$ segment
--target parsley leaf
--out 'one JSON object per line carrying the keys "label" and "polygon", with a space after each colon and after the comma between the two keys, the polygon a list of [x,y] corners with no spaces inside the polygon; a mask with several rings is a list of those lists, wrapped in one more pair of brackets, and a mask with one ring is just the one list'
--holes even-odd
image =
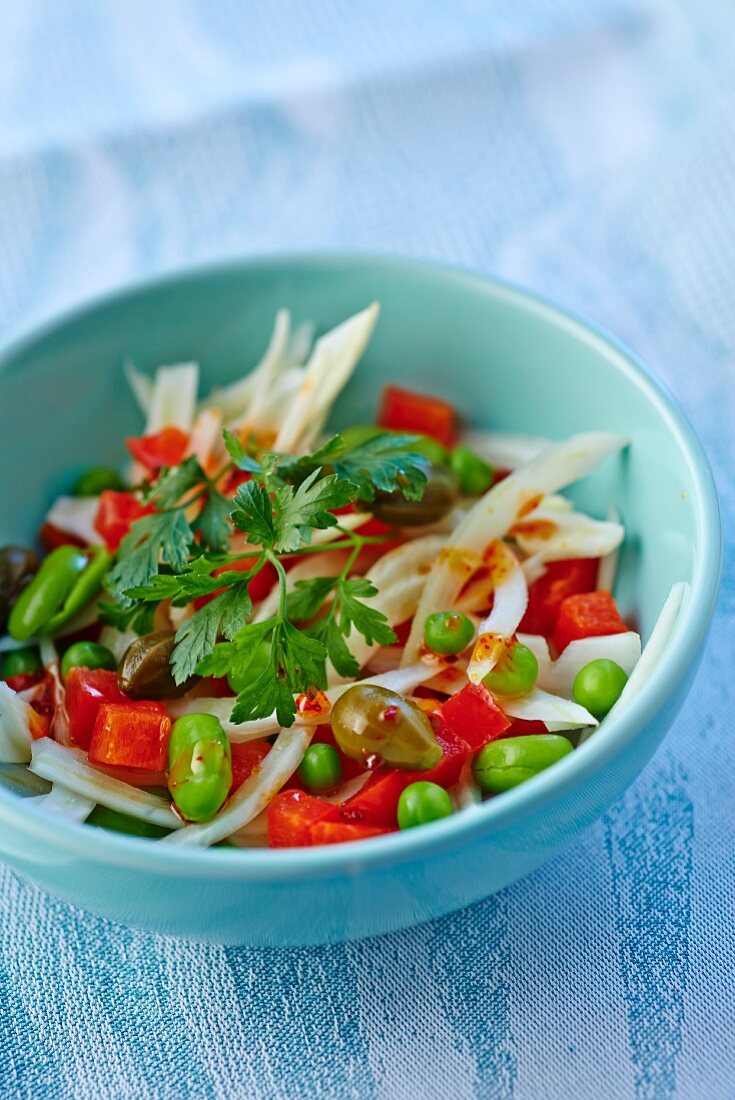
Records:
{"label": "parsley leaf", "polygon": [[172,667],[175,683],[180,684],[193,674],[199,665],[214,649],[220,632],[227,638],[232,638],[242,627],[252,608],[246,581],[231,586],[204,606],[190,619],[183,622],[176,633],[176,647],[173,654]]}
{"label": "parsley leaf", "polygon": [[252,480],[239,486],[234,499],[235,507],[231,513],[231,518],[235,526],[247,534],[249,543],[269,548],[273,546],[276,540],[276,530],[273,517],[273,506],[267,489],[258,481]]}
{"label": "parsley leaf", "polygon": [[285,456],[279,467],[279,474],[288,481],[297,481],[306,471],[326,467],[331,468],[338,477],[349,480],[355,487],[355,498],[365,501],[373,501],[376,489],[387,492],[400,490],[407,499],[420,501],[424,491],[430,464],[426,457],[410,450],[411,445],[417,442],[417,436],[382,432],[350,449],[341,436],[336,435],[321,448],[312,454],[296,459]]}
{"label": "parsley leaf", "polygon": [[125,604],[127,590],[146,584],[158,571],[160,560],[166,562],[176,571],[183,570],[188,563],[190,550],[194,540],[193,532],[182,511],[176,510],[147,515],[138,520],[122,541],[118,551],[118,559],[108,576],[108,588],[119,603]]}
{"label": "parsley leaf", "polygon": [[139,636],[153,631],[153,618],[155,611],[155,604],[136,605],[124,607],[114,602],[101,600],[98,605],[98,616],[100,621],[122,632],[132,628]]}
{"label": "parsley leaf", "polygon": [[335,475],[320,476],[320,470],[314,470],[298,488],[288,485],[275,490],[275,508],[273,549],[279,552],[289,552],[297,550],[311,542],[311,532],[315,529],[326,529],[337,525],[338,520],[331,510],[344,506],[354,498],[355,486],[350,482],[339,478]]}
{"label": "parsley leaf", "polygon": [[207,479],[196,456],[189,456],[177,467],[164,469],[149,491],[149,498],[153,500],[162,508],[174,507],[187,492],[206,483]]}
{"label": "parsley leaf", "polygon": [[364,637],[367,644],[372,645],[376,643],[382,646],[392,645],[396,640],[396,636],[383,613],[361,602],[361,600],[375,596],[378,590],[366,577],[341,578],[338,588],[337,599],[339,603],[341,625],[345,634],[344,624],[352,625]]}

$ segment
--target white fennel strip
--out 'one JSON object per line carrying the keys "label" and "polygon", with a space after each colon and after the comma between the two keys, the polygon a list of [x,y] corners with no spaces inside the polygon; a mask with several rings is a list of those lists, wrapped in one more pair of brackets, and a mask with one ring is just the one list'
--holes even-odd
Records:
{"label": "white fennel strip", "polygon": [[100,543],[100,537],[95,530],[93,523],[99,504],[99,497],[79,497],[59,496],[55,501],[45,517],[45,521],[57,528],[80,539],[89,544]]}
{"label": "white fennel strip", "polygon": [[528,591],[524,573],[513,551],[499,539],[492,545],[491,570],[497,577],[494,593],[493,607],[489,615],[479,625],[477,638],[468,669],[469,680],[477,684],[494,668],[502,653],[506,643],[515,634],[527,608],[528,600]]}
{"label": "white fennel strip", "polygon": [[4,682],[0,680],[0,763],[27,763],[31,758],[32,739],[30,729],[33,713],[29,704],[22,699]]}
{"label": "white fennel strip", "polygon": [[39,651],[42,662],[53,683],[54,711],[52,716],[50,728],[53,736],[60,745],[70,745],[71,741],[69,717],[66,707],[66,692],[61,678],[58,652],[54,643],[50,638],[42,638],[39,644]]}
{"label": "white fennel strip", "polygon": [[59,783],[73,793],[124,814],[170,829],[178,829],[183,824],[171,809],[168,801],[147,791],[132,786],[98,771],[88,763],[86,754],[78,750],[62,746],[47,737],[33,742],[30,769],[35,774],[53,783]]}
{"label": "white fennel strip", "polygon": [[602,558],[618,548],[624,537],[624,528],[618,523],[595,520],[585,514],[573,511],[563,512],[545,508],[543,504],[513,527],[511,533],[527,558],[522,565],[529,584],[544,574],[548,562],[584,557],[591,558]]}
{"label": "white fennel strip", "polygon": [[538,686],[550,690],[544,681],[548,670],[552,663],[547,640],[541,635],[534,635],[521,632],[516,635],[518,641],[531,650],[536,658],[539,668],[539,672],[537,682]]}
{"label": "white fennel strip", "polygon": [[610,713],[622,708],[629,702],[636,697],[651,677],[657,667],[675,628],[678,615],[683,602],[689,591],[688,582],[677,582],[673,586],[664,604],[648,641],[619,698]]}
{"label": "white fennel strip", "polygon": [[304,370],[301,385],[286,410],[275,443],[274,450],[295,453],[308,449],[319,436],[335,400],[350,378],[370,339],[378,316],[379,306],[375,302],[366,309],[350,318],[317,340]]}
{"label": "white fennel strip", "polygon": [[580,670],[591,661],[599,659],[606,659],[614,661],[630,676],[641,657],[641,640],[637,633],[631,631],[619,634],[584,638],[570,642],[557,660],[539,669],[538,686],[554,694],[571,697],[575,678]]}
{"label": "white fennel strip", "polygon": [[484,551],[495,540],[501,538],[548,493],[553,493],[585,476],[605,459],[626,445],[626,438],[612,433],[587,433],[575,436],[564,442],[551,445],[526,464],[490,489],[473,507],[451,535],[438,557],[424,591],[404,653],[403,662],[407,665],[413,663],[420,652],[424,622],[429,614],[453,607],[461,589],[475,570]]}
{"label": "white fennel strip", "polygon": [[532,721],[542,721],[550,732],[554,732],[598,725],[598,720],[584,708],[575,702],[547,693],[537,687],[524,695],[496,697],[496,701],[507,716]]}
{"label": "white fennel strip", "polygon": [[298,767],[309,744],[313,731],[300,726],[295,726],[288,730],[282,730],[273,746],[254,773],[245,781],[223,808],[211,821],[201,824],[188,825],[169,837],[162,839],[161,843],[206,847],[216,843],[243,829],[248,823],[265,809],[275,795]]}
{"label": "white fennel strip", "polygon": [[91,813],[95,806],[95,801],[76,794],[59,783],[54,783],[51,790],[48,794],[40,796],[35,800],[35,804],[46,811],[73,821],[84,821]]}
{"label": "white fennel strip", "polygon": [[[616,579],[620,552],[620,546],[616,546],[601,559],[599,566],[597,582],[597,589],[607,591],[613,593]],[[608,520],[613,523],[620,523],[620,518],[617,511],[613,506],[608,513]]]}
{"label": "white fennel strip", "polygon": [[139,409],[147,420],[153,395],[153,380],[147,375],[137,369],[132,360],[126,359],[123,364],[124,374]]}
{"label": "white fennel strip", "polygon": [[528,462],[550,445],[551,441],[545,438],[496,432],[486,432],[478,430],[467,430],[462,435],[460,442],[469,447],[493,467],[500,470],[514,470]]}
{"label": "white fennel strip", "polygon": [[199,376],[199,367],[197,363],[192,362],[169,366],[162,366],[157,369],[152,390],[144,434],[152,434],[166,427],[177,427],[186,432],[190,432],[194,422]]}

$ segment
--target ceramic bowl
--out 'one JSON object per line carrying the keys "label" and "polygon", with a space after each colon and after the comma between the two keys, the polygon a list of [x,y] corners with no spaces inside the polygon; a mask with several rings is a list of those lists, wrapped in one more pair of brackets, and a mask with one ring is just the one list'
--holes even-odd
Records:
{"label": "ceramic bowl", "polygon": [[614,503],[627,529],[616,592],[624,614],[636,614],[645,640],[674,581],[687,580],[692,587],[666,651],[642,693],[578,750],[535,779],[477,808],[421,828],[364,842],[302,850],[194,850],[158,844],[50,818],[32,804],[0,785],[0,858],[48,892],[108,918],[168,934],[227,944],[292,945],[342,941],[378,934],[435,918],[487,896],[524,876],[569,844],[617,798],[651,757],[677,714],[693,680],[713,612],[719,577],[721,534],[716,495],[703,451],[681,411],[632,353],[588,323],[504,283],[432,264],[354,255],[278,256],[178,274],[110,296],[28,336],[0,358],[0,542],[33,540],[46,505],[87,464],[123,462],[124,435],[140,433],[141,422],[123,377],[123,360],[130,358],[142,369],[192,359],[201,363],[204,387],[232,380],[258,361],[278,307],[288,306],[296,320],[313,319],[321,332],[377,298],[382,312],[372,343],[339,405],[335,425],[370,420],[381,386],[390,380],[448,397],[473,426],[560,438],[582,430],[607,429],[630,436],[630,450],[573,489],[573,498],[599,517]]}

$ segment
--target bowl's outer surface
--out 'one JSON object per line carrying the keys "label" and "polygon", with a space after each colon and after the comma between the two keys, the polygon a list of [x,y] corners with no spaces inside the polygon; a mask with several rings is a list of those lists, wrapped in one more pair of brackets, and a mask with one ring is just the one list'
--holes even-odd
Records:
{"label": "bowl's outer surface", "polygon": [[140,432],[141,421],[123,378],[122,361],[130,357],[140,369],[191,359],[201,362],[204,388],[234,379],[257,361],[268,339],[276,309],[286,305],[297,320],[313,319],[321,332],[377,298],[383,308],[376,334],[339,407],[335,425],[371,419],[382,383],[393,381],[448,396],[475,426],[562,438],[576,431],[604,429],[626,433],[632,448],[574,490],[575,499],[600,516],[614,503],[628,531],[617,590],[624,612],[636,611],[645,637],[674,581],[687,580],[693,587],[666,655],[644,694],[584,746],[538,779],[479,809],[410,833],[361,844],[298,852],[186,851],[62,822],[51,827],[41,812],[0,787],[0,857],[50,893],[110,918],[170,934],[219,942],[276,945],[335,942],[384,932],[441,915],[488,895],[537,867],[597,818],[632,780],[660,743],[691,684],[714,606],[720,562],[720,532],[716,498],[705,459],[685,420],[630,354],[591,328],[546,304],[505,285],[438,266],[367,257],[281,257],[186,273],[106,299],[17,345],[0,360],[0,542],[32,540],[45,505],[87,464],[123,462],[123,436]]}

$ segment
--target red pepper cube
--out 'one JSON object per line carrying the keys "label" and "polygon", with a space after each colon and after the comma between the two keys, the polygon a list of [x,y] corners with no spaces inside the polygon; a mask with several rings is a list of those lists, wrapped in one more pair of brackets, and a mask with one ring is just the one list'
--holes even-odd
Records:
{"label": "red pepper cube", "polygon": [[121,691],[118,686],[116,673],[108,670],[76,667],[70,670],[65,679],[66,707],[69,719],[71,739],[74,745],[85,750],[89,747],[100,706],[105,703],[125,704],[131,702]]}
{"label": "red pepper cube", "polygon": [[171,721],[163,704],[154,702],[128,702],[124,704],[102,704],[99,709],[88,753],[90,762],[110,766],[142,769],[148,771],[161,772],[166,768],[168,744],[171,728]]}
{"label": "red pepper cube", "polygon": [[307,846],[312,845],[311,828],[320,821],[339,821],[339,810],[335,805],[299,790],[280,791],[271,801],[267,810],[268,847],[275,848]]}
{"label": "red pepper cube", "polygon": [[467,743],[472,751],[477,751],[485,745],[501,736],[510,726],[510,721],[496,704],[492,695],[483,684],[467,684],[464,688],[444,703],[439,711],[448,728]]}
{"label": "red pepper cube", "polygon": [[605,590],[570,596],[561,603],[552,640],[556,649],[560,654],[571,641],[594,636],[603,636],[626,632],[628,628],[619,613],[613,597]]}
{"label": "red pepper cube", "polygon": [[403,770],[383,766],[375,770],[360,791],[344,802],[341,807],[342,816],[353,821],[370,823],[387,827],[396,827],[398,801],[403,790],[414,782],[423,781],[433,782],[445,788],[451,787],[459,780],[463,767],[471,752],[469,745],[443,724],[436,722],[435,727],[436,738],[442,749],[442,758],[434,768],[426,770]]}
{"label": "red pepper cube", "polygon": [[425,435],[433,438],[449,449],[454,445],[457,429],[457,420],[454,408],[442,399],[408,390],[390,384],[383,389],[378,421],[381,426],[390,430]]}
{"label": "red pepper cube", "polygon": [[272,747],[268,741],[262,740],[255,740],[241,743],[235,743],[231,745],[232,782],[229,793],[231,795],[258,769]]}
{"label": "red pepper cube", "polygon": [[592,558],[562,560],[549,563],[544,574],[530,585],[528,605],[523,619],[519,627],[520,632],[543,635],[548,638],[553,632],[561,603],[569,596],[592,591],[596,587],[599,564],[598,559]]}
{"label": "red pepper cube", "polygon": [[189,446],[189,435],[178,427],[167,427],[155,433],[138,437],[126,437],[126,444],[133,458],[147,468],[149,472],[155,474],[163,467],[176,467],[183,461]]}
{"label": "red pepper cube", "polygon": [[123,538],[128,534],[133,523],[144,515],[151,514],[154,510],[153,505],[142,505],[132,492],[109,490],[104,490],[100,496],[97,510],[93,523],[94,528],[103,540],[108,550],[112,552],[117,550]]}
{"label": "red pepper cube", "polygon": [[312,845],[320,845],[340,843],[367,839],[375,836],[387,834],[395,830],[383,826],[350,822],[333,822],[322,820],[313,825],[310,830],[310,841]]}

